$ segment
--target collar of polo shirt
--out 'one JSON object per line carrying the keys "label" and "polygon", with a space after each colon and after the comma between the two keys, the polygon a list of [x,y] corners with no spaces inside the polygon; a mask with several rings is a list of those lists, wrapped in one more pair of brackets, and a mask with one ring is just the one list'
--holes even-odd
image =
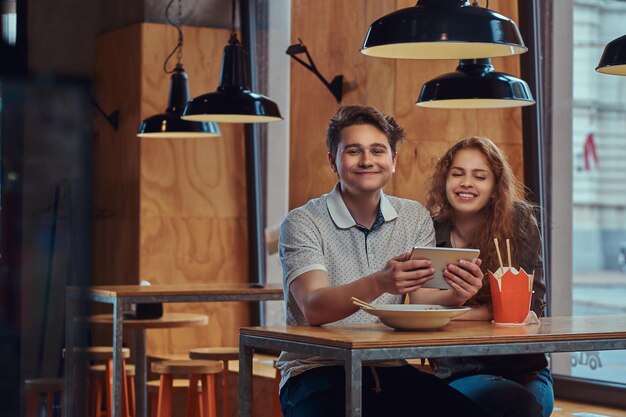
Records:
{"label": "collar of polo shirt", "polygon": [[[357,225],[344,202],[339,188],[341,184],[337,183],[333,190],[327,195],[327,206],[331,217],[336,226],[340,228],[346,229]],[[389,202],[385,194],[381,190],[381,199],[380,206],[385,222],[387,222],[397,218],[397,212]]]}

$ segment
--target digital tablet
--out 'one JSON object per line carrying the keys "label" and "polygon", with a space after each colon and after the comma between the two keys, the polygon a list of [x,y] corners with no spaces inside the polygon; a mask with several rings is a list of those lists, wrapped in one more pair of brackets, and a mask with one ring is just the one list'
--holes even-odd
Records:
{"label": "digital tablet", "polygon": [[422,286],[425,288],[437,288],[446,289],[450,288],[443,278],[443,272],[449,264],[458,264],[460,260],[465,260],[474,263],[479,256],[481,250],[475,249],[466,249],[439,247],[414,247],[411,254],[410,259],[428,259],[432,262],[432,266],[435,270],[434,277]]}

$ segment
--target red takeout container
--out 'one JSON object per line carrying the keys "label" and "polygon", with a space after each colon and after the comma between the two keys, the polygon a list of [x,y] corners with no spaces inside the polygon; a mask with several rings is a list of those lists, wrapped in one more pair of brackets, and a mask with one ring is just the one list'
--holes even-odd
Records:
{"label": "red takeout container", "polygon": [[522,324],[525,320],[530,310],[532,291],[532,284],[533,276],[527,274],[522,268],[518,271],[514,268],[509,268],[505,267],[502,274],[502,269],[498,269],[495,274],[489,271],[490,290],[492,299],[494,322],[497,324]]}

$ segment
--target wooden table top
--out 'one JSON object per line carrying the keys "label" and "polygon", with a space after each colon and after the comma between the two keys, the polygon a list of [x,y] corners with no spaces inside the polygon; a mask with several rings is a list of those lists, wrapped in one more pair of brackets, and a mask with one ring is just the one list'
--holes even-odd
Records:
{"label": "wooden table top", "polygon": [[211,294],[212,295],[244,295],[253,294],[276,295],[282,295],[283,291],[282,284],[274,283],[268,283],[264,288],[257,288],[245,283],[211,283],[209,284],[158,284],[146,286],[136,285],[94,286],[86,288],[74,287],[69,288],[70,291],[78,293],[83,292],[93,295],[98,295],[111,297],[162,296],[201,295]]}
{"label": "wooden table top", "polygon": [[541,318],[541,324],[514,327],[498,326],[486,321],[470,321],[454,320],[442,328],[434,331],[419,331],[412,332],[396,331],[382,324],[307,326],[244,327],[240,329],[240,334],[276,338],[285,340],[311,343],[320,345],[353,349],[362,349],[388,347],[429,346],[447,346],[471,344],[480,344],[563,341],[611,339],[626,339],[626,315],[619,316],[590,316]]}
{"label": "wooden table top", "polygon": [[[124,327],[131,328],[155,329],[162,328],[169,328],[188,327],[209,325],[209,317],[203,314],[181,313],[164,313],[162,317],[155,319],[136,319],[124,318]],[[89,324],[104,324],[111,325],[113,322],[113,314],[98,314],[82,318]]]}

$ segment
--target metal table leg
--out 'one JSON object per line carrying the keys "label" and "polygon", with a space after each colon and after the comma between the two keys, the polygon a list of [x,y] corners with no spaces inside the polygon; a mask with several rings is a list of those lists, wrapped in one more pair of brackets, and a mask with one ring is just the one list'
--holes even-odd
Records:
{"label": "metal table leg", "polygon": [[66,333],[64,367],[64,402],[66,410],[64,414],[68,417],[74,417],[74,399],[72,393],[73,382],[74,377],[73,373],[74,365],[74,328],[73,317],[75,317],[75,305],[76,301],[72,298],[66,295],[66,310],[65,325]]}
{"label": "metal table leg", "polygon": [[122,374],[122,366],[123,356],[122,351],[123,343],[123,320],[124,302],[123,302],[116,298],[113,304],[113,361],[114,365],[113,370],[113,410],[112,417],[122,417],[122,379],[126,376]]}
{"label": "metal table leg", "polygon": [[361,385],[362,381],[362,363],[360,359],[356,357],[354,351],[350,351],[350,353],[344,364],[345,374],[345,390],[346,400],[345,404],[347,417],[362,417],[362,389]]}
{"label": "metal table leg", "polygon": [[239,379],[238,383],[239,387],[239,396],[238,417],[250,417],[252,414],[252,397],[253,393],[252,380],[253,377],[252,372],[253,348],[246,346],[246,337],[240,334],[239,353]]}
{"label": "metal table leg", "polygon": [[146,333],[145,329],[134,329],[134,349],[135,377],[135,383],[136,405],[135,415],[138,417],[147,417],[147,367],[146,344]]}

